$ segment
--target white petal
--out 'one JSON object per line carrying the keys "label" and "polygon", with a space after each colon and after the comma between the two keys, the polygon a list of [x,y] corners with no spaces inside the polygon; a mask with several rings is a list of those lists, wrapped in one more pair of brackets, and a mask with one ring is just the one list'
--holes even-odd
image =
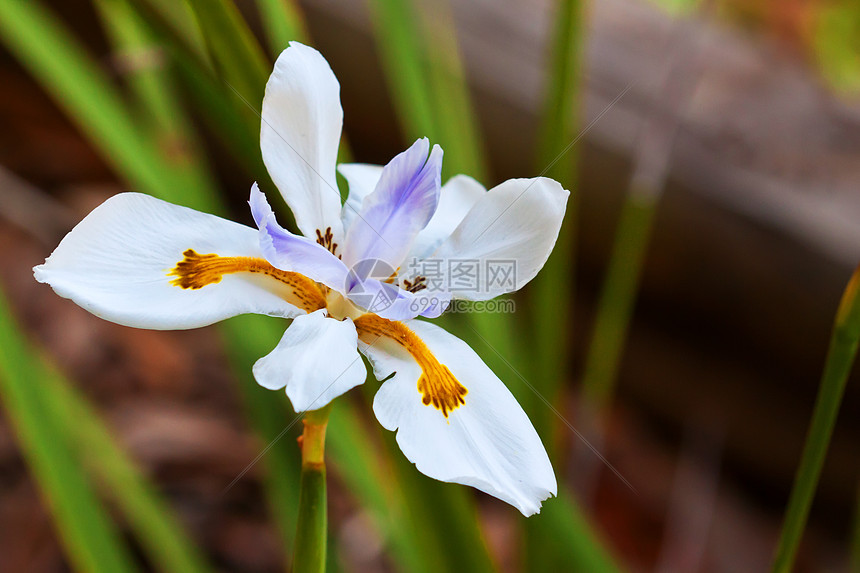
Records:
{"label": "white petal", "polygon": [[411,258],[422,259],[431,254],[443,241],[449,237],[475,204],[487,193],[486,188],[473,178],[466,175],[456,175],[447,181],[441,188],[438,208],[425,228],[419,232],[407,261]]}
{"label": "white petal", "polygon": [[123,325],[155,329],[184,329],[204,326],[238,314],[253,313],[290,317],[303,312],[283,299],[284,284],[261,275],[246,273],[224,274],[220,281],[195,290],[181,288],[170,283],[176,278],[168,275],[184,257],[184,252],[190,248],[202,255],[214,253],[223,257],[253,257],[262,259],[257,231],[249,227],[140,194],[124,193],[113,197],[94,210],[66,236],[45,263],[34,269],[36,280],[50,284],[59,295],[68,298],[100,317]]}
{"label": "white petal", "polygon": [[259,384],[270,389],[278,389],[286,386],[286,392],[296,412],[319,409],[337,397],[365,381],[366,371],[357,349],[357,333],[352,321],[348,319],[341,321],[326,317],[324,309],[312,313],[296,317],[274,350],[256,362],[253,368],[254,375]]}
{"label": "white petal", "polygon": [[460,383],[468,389],[464,404],[449,412],[447,418],[432,405],[424,405],[416,384],[422,371],[412,357],[389,339],[381,338],[370,346],[360,341],[360,348],[370,360],[377,378],[382,380],[394,373],[381,387],[374,400],[374,412],[385,429],[397,430],[397,442],[404,454],[423,473],[438,480],[470,485],[511,504],[527,516],[538,512],[542,501],[556,493],[557,485],[549,459],[533,426],[510,392],[466,343],[434,325],[420,321],[411,321],[405,324],[421,338],[440,363],[447,366]]}
{"label": "white petal", "polygon": [[341,243],[343,235],[340,217],[341,205],[335,172],[337,152],[342,128],[343,114],[339,97],[339,84],[327,62],[317,50],[292,41],[289,47],[281,53],[267,84],[262,106],[261,147],[263,158],[270,175],[293,212],[298,226],[305,236],[314,238],[317,229],[323,232],[330,226],[336,242]]}
{"label": "white petal", "polygon": [[[553,179],[539,177],[531,179],[511,179],[493,188],[477,201],[449,238],[444,241],[427,259],[438,264],[445,287],[455,298],[471,300],[487,300],[519,289],[531,280],[544,265],[556,241],[564,215],[569,192]],[[464,278],[456,276],[458,266],[474,272],[477,278],[473,281],[471,273]],[[427,269],[413,269],[409,270],[414,276]],[[423,272],[429,286],[433,278]]]}
{"label": "white petal", "polygon": [[342,217],[344,232],[348,231],[350,225],[360,211],[363,199],[374,190],[384,168],[379,165],[352,163],[354,164],[340,164],[337,169],[347,181],[349,189],[347,198],[342,210]]}

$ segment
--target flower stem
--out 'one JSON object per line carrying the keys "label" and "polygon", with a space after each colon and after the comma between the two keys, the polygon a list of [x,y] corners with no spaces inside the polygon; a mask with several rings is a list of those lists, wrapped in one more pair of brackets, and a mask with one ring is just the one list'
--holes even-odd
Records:
{"label": "flower stem", "polygon": [[327,423],[331,405],[327,405],[321,409],[307,412],[303,420],[304,430],[299,441],[302,453],[302,465],[298,521],[293,560],[293,573],[324,573],[326,566],[327,517],[326,473],[324,457],[324,446]]}

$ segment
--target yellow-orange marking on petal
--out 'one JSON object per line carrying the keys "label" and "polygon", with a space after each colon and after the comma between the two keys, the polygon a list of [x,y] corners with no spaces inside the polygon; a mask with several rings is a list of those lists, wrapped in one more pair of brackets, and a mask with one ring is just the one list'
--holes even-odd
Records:
{"label": "yellow-orange marking on petal", "polygon": [[219,283],[224,275],[244,272],[264,275],[279,282],[287,287],[282,294],[287,301],[304,310],[310,312],[326,307],[325,297],[316,282],[301,274],[277,269],[262,258],[248,257],[225,257],[215,254],[199,254],[193,249],[187,249],[183,254],[184,258],[166,275],[175,278],[171,281],[171,285],[186,289],[197,290],[209,285]]}
{"label": "yellow-orange marking on petal", "polygon": [[450,412],[465,404],[465,397],[469,391],[456,378],[445,365],[440,363],[421,338],[401,322],[388,320],[369,312],[353,320],[359,336],[365,343],[372,344],[379,337],[384,337],[393,341],[409,352],[423,372],[416,385],[422,396],[423,405],[432,405],[447,418]]}

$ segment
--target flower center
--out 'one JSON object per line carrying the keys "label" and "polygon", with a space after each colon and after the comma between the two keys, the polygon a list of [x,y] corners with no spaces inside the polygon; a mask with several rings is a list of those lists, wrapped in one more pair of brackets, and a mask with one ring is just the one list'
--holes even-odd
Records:
{"label": "flower center", "polygon": [[323,233],[320,229],[316,229],[316,242],[331,252],[331,253],[336,255],[336,251],[338,246],[338,243],[333,242],[333,234],[331,230],[331,227],[327,227]]}
{"label": "flower center", "polygon": [[327,291],[326,296],[326,306],[329,317],[338,320],[343,320],[347,318],[355,319],[367,312],[359,307],[346,297],[336,290],[323,287],[323,289]]}
{"label": "flower center", "polygon": [[312,312],[326,307],[326,297],[315,282],[301,274],[277,269],[262,258],[248,257],[225,257],[215,254],[199,254],[193,249],[187,249],[183,254],[184,258],[166,275],[174,278],[169,284],[184,289],[197,290],[212,284],[220,283],[224,275],[239,273],[250,273],[263,276],[278,283],[278,294],[292,304],[308,312]]}
{"label": "flower center", "polygon": [[413,358],[422,370],[422,375],[418,378],[417,389],[422,395],[422,403],[429,406],[431,404],[447,418],[450,412],[465,404],[465,397],[468,391],[454,376],[447,367],[439,362],[424,342],[403,323],[382,318],[374,314],[366,313],[353,320],[359,336],[365,343],[372,344],[381,336],[393,341],[406,350]]}
{"label": "flower center", "polygon": [[365,313],[340,293],[322,286],[302,274],[278,269],[262,258],[248,257],[224,257],[217,254],[200,254],[190,248],[183,252],[183,258],[167,273],[167,277],[175,277],[169,283],[184,290],[198,290],[209,285],[220,283],[226,274],[249,273],[277,282],[279,295],[292,304],[308,312],[326,308],[330,317],[339,320],[353,318],[358,335],[365,343],[372,344],[382,337],[391,340],[407,351],[421,368],[422,373],[417,382],[417,388],[422,396],[422,403],[437,408],[447,419],[450,412],[464,405],[468,390],[456,379],[447,366],[441,364],[422,340],[402,322],[388,320],[371,313]]}
{"label": "flower center", "polygon": [[403,286],[404,290],[415,293],[427,288],[426,277],[422,276],[418,276],[414,278],[414,281],[410,281],[406,279],[403,280]]}

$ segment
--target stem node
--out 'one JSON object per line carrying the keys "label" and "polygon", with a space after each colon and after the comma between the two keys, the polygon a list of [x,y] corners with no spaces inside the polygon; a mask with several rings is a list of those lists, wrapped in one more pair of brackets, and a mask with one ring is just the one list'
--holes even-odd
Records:
{"label": "stem node", "polygon": [[326,565],[327,524],[326,472],[324,457],[324,446],[326,430],[330,409],[330,405],[318,410],[307,412],[303,420],[303,433],[297,440],[302,453],[302,462],[301,485],[297,530],[293,560],[293,573],[324,573]]}

